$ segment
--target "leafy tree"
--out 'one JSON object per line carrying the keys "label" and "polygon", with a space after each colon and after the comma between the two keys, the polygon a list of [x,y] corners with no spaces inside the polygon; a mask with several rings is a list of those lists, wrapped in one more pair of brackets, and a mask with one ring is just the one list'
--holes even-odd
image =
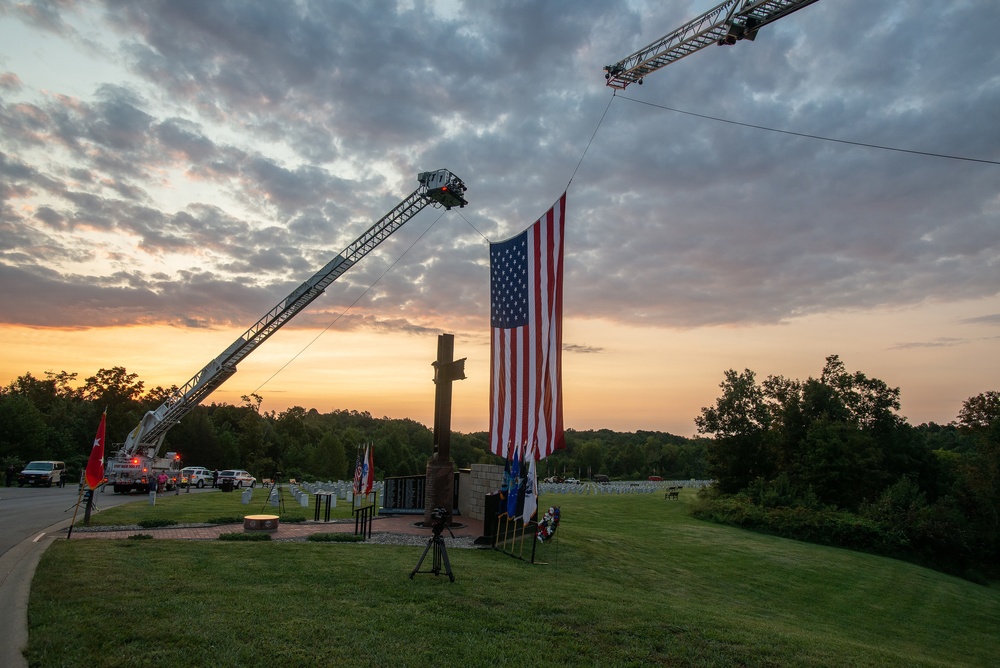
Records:
{"label": "leafy tree", "polygon": [[138,401],[143,395],[144,384],[135,373],[130,373],[123,367],[117,366],[110,369],[100,369],[96,374],[85,379],[81,392],[83,399],[107,410],[107,436],[110,443],[123,443],[127,435],[139,422],[145,411]]}
{"label": "leafy tree", "polygon": [[973,439],[971,435],[959,429],[958,425],[954,423],[941,425],[931,422],[914,427],[914,437],[922,441],[926,449],[933,451],[950,451],[958,453],[970,451],[974,448]]}
{"label": "leafy tree", "polygon": [[345,480],[351,475],[343,443],[333,432],[327,432],[323,436],[318,446],[314,451],[310,461],[309,470],[321,479],[334,480]]}
{"label": "leafy tree", "polygon": [[966,455],[960,468],[961,485],[957,493],[965,502],[966,512],[984,527],[987,542],[993,550],[1000,546],[1000,392],[988,391],[965,400],[958,419],[960,428],[973,437],[974,450]]}
{"label": "leafy tree", "polygon": [[179,388],[175,385],[171,385],[168,389],[158,386],[150,390],[143,398],[143,403],[147,410],[154,410],[170,399],[178,394]]}
{"label": "leafy tree", "polygon": [[860,372],[849,374],[838,355],[832,355],[828,357],[819,381],[835,390],[853,422],[860,427],[884,433],[899,425],[902,419],[893,412],[900,408],[899,398],[900,392],[899,388],[891,388],[884,382],[878,379],[870,378]]}
{"label": "leafy tree", "polygon": [[82,398],[82,389],[74,387],[78,374],[76,373],[70,373],[63,370],[57,373],[48,371],[44,372],[47,378],[51,382],[56,395],[62,398],[72,400],[78,400]]}
{"label": "leafy tree", "polygon": [[833,505],[843,509],[856,510],[863,500],[874,498],[880,490],[872,472],[879,469],[881,454],[873,437],[845,422],[823,418],[813,422],[808,431],[802,448],[804,455],[801,461],[799,483],[800,489],[810,489],[823,503]]}
{"label": "leafy tree", "polygon": [[48,459],[58,455],[48,448],[48,428],[43,414],[25,395],[18,393],[0,395],[0,458],[12,458],[25,462],[35,459]]}
{"label": "leafy tree", "polygon": [[453,433],[451,439],[451,455],[459,469],[469,468],[474,463],[483,463],[484,458],[491,457],[488,450],[488,440],[485,433],[469,434]]}
{"label": "leafy tree", "polygon": [[740,374],[731,369],[724,373],[725,379],[720,385],[723,391],[714,407],[702,408],[701,415],[694,419],[700,433],[713,434],[718,438],[744,437],[758,435],[769,428],[771,420],[771,414],[762,389],[757,383],[754,372],[748,369]]}
{"label": "leafy tree", "polygon": [[708,472],[715,479],[720,490],[724,493],[734,493],[744,488],[757,478],[768,479],[773,469],[774,460],[769,451],[767,436],[771,420],[771,411],[761,387],[757,384],[754,372],[747,369],[740,374],[731,369],[725,372],[725,379],[720,386],[723,390],[714,407],[705,407],[695,421],[699,433],[716,435],[708,451]]}
{"label": "leafy tree", "polygon": [[130,373],[123,367],[114,367],[110,369],[101,369],[93,376],[87,378],[82,389],[82,395],[84,399],[100,403],[120,405],[136,401],[143,395],[144,382],[138,379],[138,374]]}
{"label": "leafy tree", "polygon": [[995,426],[1000,418],[1000,391],[988,391],[965,400],[958,416],[958,423],[961,429],[969,433],[985,433]]}
{"label": "leafy tree", "polygon": [[180,453],[184,466],[203,466],[210,469],[224,468],[228,465],[236,465],[225,458],[222,450],[221,439],[211,418],[210,411],[204,407],[196,407],[177,425],[167,432],[166,441],[166,450]]}
{"label": "leafy tree", "polygon": [[603,463],[603,455],[601,443],[597,440],[588,440],[576,448],[576,458],[579,465],[584,471],[591,471],[592,474],[598,474],[604,472]]}

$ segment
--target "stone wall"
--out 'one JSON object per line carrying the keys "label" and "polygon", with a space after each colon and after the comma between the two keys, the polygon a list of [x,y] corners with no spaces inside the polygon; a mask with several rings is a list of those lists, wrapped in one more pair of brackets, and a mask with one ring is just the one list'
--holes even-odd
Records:
{"label": "stone wall", "polygon": [[502,485],[504,468],[502,465],[473,464],[469,470],[460,470],[461,479],[459,491],[459,509],[462,516],[477,520],[484,520],[484,500],[486,495],[498,491]]}

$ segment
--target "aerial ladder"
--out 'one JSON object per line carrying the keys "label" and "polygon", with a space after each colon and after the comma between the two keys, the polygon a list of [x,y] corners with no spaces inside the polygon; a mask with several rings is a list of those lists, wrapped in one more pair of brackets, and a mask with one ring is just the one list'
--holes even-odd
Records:
{"label": "aerial ladder", "polygon": [[733,45],[740,40],[754,40],[759,29],[813,3],[818,0],[727,0],[712,9],[622,60],[605,68],[606,85],[622,91],[631,83],[642,84],[645,76],[703,48],[712,45]]}
{"label": "aerial ladder", "polygon": [[467,203],[463,195],[467,189],[462,180],[446,169],[418,174],[419,187],[312,276],[271,309],[220,354],[197,373],[182,387],[173,392],[159,407],[146,413],[140,422],[128,435],[125,442],[107,464],[108,484],[114,484],[116,493],[140,488],[148,483],[138,480],[151,474],[158,461],[157,454],[168,430],[177,423],[236,372],[238,364],[324,292],[326,288],[428,205],[450,209],[455,206],[464,207]]}

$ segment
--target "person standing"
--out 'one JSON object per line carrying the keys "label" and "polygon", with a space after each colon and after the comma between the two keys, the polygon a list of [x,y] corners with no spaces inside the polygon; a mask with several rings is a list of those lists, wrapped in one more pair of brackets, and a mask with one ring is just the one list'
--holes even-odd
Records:
{"label": "person standing", "polygon": [[217,483],[219,474],[219,472],[216,468],[216,470],[213,470],[212,477],[212,486],[213,488],[217,487]]}

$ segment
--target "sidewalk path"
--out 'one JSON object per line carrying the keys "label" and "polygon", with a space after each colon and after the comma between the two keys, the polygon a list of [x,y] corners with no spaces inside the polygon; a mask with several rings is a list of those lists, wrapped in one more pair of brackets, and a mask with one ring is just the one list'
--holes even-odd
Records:
{"label": "sidewalk path", "polygon": [[71,520],[65,520],[49,527],[32,538],[27,538],[0,556],[0,666],[7,668],[27,668],[27,663],[21,651],[28,643],[27,613],[31,582],[41,556],[60,532],[69,526]]}
{"label": "sidewalk path", "polygon": [[[74,528],[71,539],[123,539],[136,534],[149,534],[157,539],[214,540],[224,533],[243,532],[243,524],[227,524],[206,526],[154,528],[140,528],[116,530],[103,530]],[[353,533],[355,528],[354,519],[326,522],[311,521],[292,523],[280,523],[276,531],[270,534],[273,540],[291,540],[304,539],[315,533]],[[421,515],[377,516],[372,523],[372,538],[387,534],[416,537],[425,540],[431,536],[430,528],[416,525],[423,520]],[[483,535],[483,521],[456,517],[457,526],[452,526],[451,531],[455,538],[475,539]],[[446,531],[444,535],[447,540],[451,538]]]}

